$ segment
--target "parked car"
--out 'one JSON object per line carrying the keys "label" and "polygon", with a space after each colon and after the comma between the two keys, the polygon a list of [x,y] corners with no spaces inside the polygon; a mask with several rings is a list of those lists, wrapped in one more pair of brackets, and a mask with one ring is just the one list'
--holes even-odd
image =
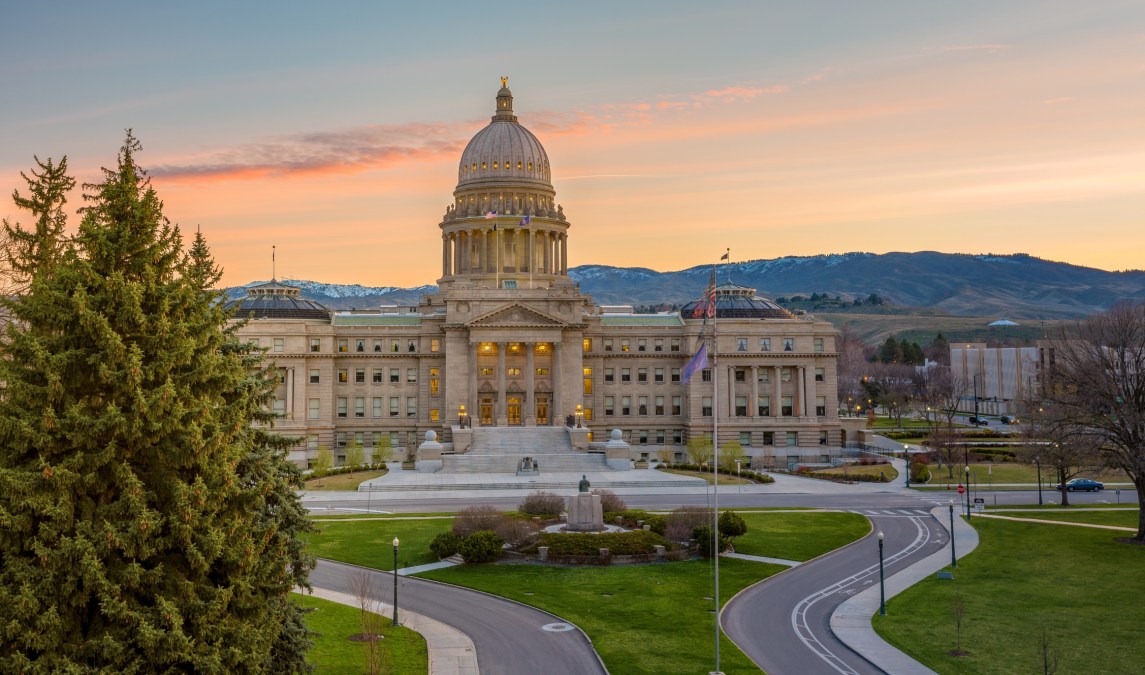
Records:
{"label": "parked car", "polygon": [[[1086,478],[1077,478],[1067,481],[1065,486],[1067,491],[1100,491],[1104,489],[1104,484],[1098,481]],[[1061,490],[1061,483],[1055,485],[1055,490]]]}
{"label": "parked car", "polygon": [[1009,415],[1004,415],[1000,417],[1000,423],[1008,424],[1012,425],[1021,423],[1017,417]]}
{"label": "parked car", "polygon": [[977,417],[971,416],[969,419],[969,423],[977,426],[979,425],[983,426],[988,425],[988,419],[981,417]]}

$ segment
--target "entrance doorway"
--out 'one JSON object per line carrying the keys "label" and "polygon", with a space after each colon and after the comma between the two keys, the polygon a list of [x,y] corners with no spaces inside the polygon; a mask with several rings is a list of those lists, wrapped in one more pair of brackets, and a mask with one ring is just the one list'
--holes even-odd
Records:
{"label": "entrance doorway", "polygon": [[536,408],[535,412],[537,425],[549,425],[549,400],[548,396],[542,395],[536,395]]}
{"label": "entrance doorway", "polygon": [[480,411],[480,424],[484,426],[491,426],[494,422],[493,418],[494,400],[492,397],[482,397],[480,400],[479,413]]}
{"label": "entrance doorway", "polygon": [[507,398],[507,408],[508,424],[518,426],[522,424],[521,416],[522,398],[511,396]]}

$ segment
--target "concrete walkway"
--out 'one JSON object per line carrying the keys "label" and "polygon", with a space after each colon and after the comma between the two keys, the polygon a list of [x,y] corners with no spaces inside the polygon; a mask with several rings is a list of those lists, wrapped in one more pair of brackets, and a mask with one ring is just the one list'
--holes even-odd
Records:
{"label": "concrete walkway", "polygon": [[[430,675],[479,675],[476,653],[473,643],[465,634],[445,624],[408,610],[402,610],[400,624],[422,635],[426,642],[428,654],[428,670]],[[356,608],[360,607],[357,598],[350,594],[315,588],[310,592],[300,591],[309,595]],[[392,605],[378,603],[382,614],[392,612]],[[398,572],[408,572],[412,567]]]}
{"label": "concrete walkway", "polygon": [[731,558],[781,565],[789,567],[799,566],[803,562],[776,558],[736,553],[723,553],[720,557]]}
{"label": "concrete walkway", "polygon": [[[880,607],[879,586],[873,586],[842,603],[832,615],[830,622],[833,632],[849,647],[885,671],[897,675],[935,675],[933,671],[887,643],[875,632],[871,620]],[[949,539],[945,546],[922,561],[889,577],[885,584],[885,595],[889,599],[923,579],[948,566],[951,559]],[[976,548],[978,541],[977,532],[961,518],[955,518],[953,539],[957,557],[961,558]],[[930,512],[945,527],[949,522],[949,510],[938,506]]]}
{"label": "concrete walkway", "polygon": [[1131,532],[1137,532],[1136,528],[1129,527],[1062,521],[1006,516],[983,513],[978,513],[973,517],[980,518],[986,518],[1022,522],[1057,525],[1083,527],[1118,531]]}

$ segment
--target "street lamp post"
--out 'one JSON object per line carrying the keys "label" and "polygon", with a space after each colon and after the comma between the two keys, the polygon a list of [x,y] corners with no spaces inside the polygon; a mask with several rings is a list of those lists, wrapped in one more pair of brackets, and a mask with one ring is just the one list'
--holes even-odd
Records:
{"label": "street lamp post", "polygon": [[910,453],[908,445],[904,445],[904,453],[906,456],[906,474],[905,487],[909,489],[910,488],[911,470],[911,460]]}
{"label": "street lamp post", "polygon": [[977,378],[984,375],[984,373],[980,372],[973,375],[972,382],[974,390],[974,407],[975,419],[974,426],[976,427],[980,426],[979,421],[979,401],[977,385]]}
{"label": "street lamp post", "polygon": [[952,568],[957,566],[957,562],[955,552],[954,521],[953,509],[954,505],[953,499],[950,499],[948,505],[949,509],[950,525],[951,558],[951,566]]}
{"label": "street lamp post", "polygon": [[582,428],[582,422],[584,413],[582,404],[577,404],[574,415],[575,415],[576,428]]}
{"label": "street lamp post", "polygon": [[399,540],[396,536],[392,541],[393,547],[394,562],[393,569],[393,582],[394,586],[393,593],[393,626],[398,626],[398,562]]}
{"label": "street lamp post", "polygon": [[880,585],[880,608],[879,612],[881,616],[886,616],[885,592],[884,569],[884,533],[881,531],[878,532],[879,561]]}
{"label": "street lamp post", "polygon": [[1040,468],[1040,456],[1036,456],[1035,461],[1037,468],[1038,482],[1038,486],[1039,506],[1043,506],[1042,482]]}
{"label": "street lamp post", "polygon": [[740,477],[741,459],[736,458],[735,461],[737,471],[736,475],[737,475],[738,492],[742,493],[742,484],[740,481]]}
{"label": "street lamp post", "polygon": [[965,468],[966,502],[967,518],[968,522],[972,518],[971,514],[970,499],[970,491],[969,487],[970,483],[970,470],[968,464]]}
{"label": "street lamp post", "polygon": [[468,428],[468,415],[466,411],[466,406],[462,404],[459,409],[459,424],[460,428]]}

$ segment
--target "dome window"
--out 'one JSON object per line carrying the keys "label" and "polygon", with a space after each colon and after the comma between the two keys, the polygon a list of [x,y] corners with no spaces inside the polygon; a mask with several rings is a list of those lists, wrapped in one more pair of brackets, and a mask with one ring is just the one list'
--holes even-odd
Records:
{"label": "dome window", "polygon": [[474,171],[474,173],[477,169],[477,164],[475,161],[472,165],[472,171]]}
{"label": "dome window", "polygon": [[505,160],[504,165],[505,170],[510,170],[511,166],[511,162],[509,160]]}
{"label": "dome window", "polygon": [[481,165],[482,170],[486,170],[487,168],[487,164],[486,162],[482,162]]}
{"label": "dome window", "polygon": [[492,166],[493,170],[497,170],[499,167],[498,162],[496,161],[494,161]]}
{"label": "dome window", "polygon": [[517,163],[517,169],[519,172],[522,168],[522,163],[523,162],[519,161]]}
{"label": "dome window", "polygon": [[528,164],[528,171],[531,172],[533,171],[533,162],[530,161]]}

